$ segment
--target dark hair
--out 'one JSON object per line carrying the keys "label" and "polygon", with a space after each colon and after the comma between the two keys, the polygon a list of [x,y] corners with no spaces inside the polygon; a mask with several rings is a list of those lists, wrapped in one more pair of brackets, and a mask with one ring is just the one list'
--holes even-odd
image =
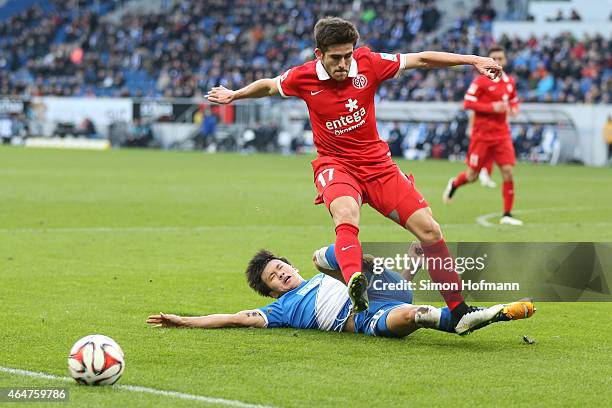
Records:
{"label": "dark hair", "polygon": [[503,47],[499,46],[492,46],[488,51],[487,56],[490,56],[492,53],[497,52],[504,52],[505,54],[505,50]]}
{"label": "dark hair", "polygon": [[271,261],[276,259],[291,265],[287,259],[276,256],[269,251],[261,248],[253,257],[250,261],[245,272],[249,286],[254,290],[261,295],[270,297],[271,290],[266,283],[263,282],[262,278],[262,274],[267,264]]}
{"label": "dark hair", "polygon": [[315,43],[317,48],[324,52],[332,45],[352,43],[354,47],[359,39],[359,34],[354,24],[348,21],[338,17],[326,17],[317,21],[314,30]]}

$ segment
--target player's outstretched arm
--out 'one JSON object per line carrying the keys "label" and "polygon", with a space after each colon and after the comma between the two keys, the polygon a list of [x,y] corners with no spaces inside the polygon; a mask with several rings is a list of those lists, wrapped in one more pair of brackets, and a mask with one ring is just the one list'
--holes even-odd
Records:
{"label": "player's outstretched arm", "polygon": [[258,80],[236,91],[228,89],[222,86],[214,87],[204,96],[211,102],[222,104],[228,104],[235,100],[250,98],[260,98],[279,94],[276,79],[267,78]]}
{"label": "player's outstretched arm", "polygon": [[501,75],[502,71],[502,67],[495,62],[492,58],[476,56],[477,55],[464,55],[451,53],[432,51],[425,51],[417,53],[401,54],[403,69],[420,68],[440,68],[461,65],[472,65],[482,74],[494,79]]}
{"label": "player's outstretched arm", "polygon": [[186,317],[170,314],[161,313],[157,315],[153,315],[149,316],[146,322],[155,327],[174,327],[197,328],[211,329],[216,328],[241,327],[255,327],[262,328],[266,326],[265,320],[257,310],[247,310],[232,314],[216,314],[204,316],[190,317]]}

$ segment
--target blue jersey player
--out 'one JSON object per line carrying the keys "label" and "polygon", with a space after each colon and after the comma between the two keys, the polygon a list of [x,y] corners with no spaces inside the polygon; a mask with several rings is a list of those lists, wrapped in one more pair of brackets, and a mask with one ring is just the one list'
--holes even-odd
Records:
{"label": "blue jersey player", "polygon": [[[366,273],[370,283],[368,287],[369,305],[368,310],[355,314],[351,313],[351,304],[332,245],[316,250],[313,258],[316,268],[323,272],[307,280],[303,279],[296,268],[284,258],[278,257],[266,250],[259,251],[250,261],[246,273],[249,284],[257,293],[276,299],[268,305],[257,309],[240,311],[234,314],[217,314],[193,317],[184,317],[165,313],[149,316],[147,323],[161,327],[217,328],[232,327],[281,328],[286,327],[329,331],[361,333],[372,336],[395,337],[404,337],[420,328],[429,328],[452,333],[459,332],[456,328],[457,323],[447,307],[439,308],[427,305],[413,305],[411,292],[407,281],[398,273],[386,269],[382,274]],[[485,309],[481,319],[467,333],[497,321],[517,320],[531,316],[536,311],[531,300],[522,300],[514,303],[496,305]],[[372,270],[367,255],[364,259],[364,271]]]}

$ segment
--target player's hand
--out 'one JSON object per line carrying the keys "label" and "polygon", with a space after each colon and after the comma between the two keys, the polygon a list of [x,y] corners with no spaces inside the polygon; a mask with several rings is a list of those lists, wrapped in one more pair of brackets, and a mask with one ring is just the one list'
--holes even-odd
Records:
{"label": "player's hand", "polygon": [[511,106],[510,109],[510,115],[512,118],[516,118],[517,117],[519,113],[519,109],[518,106]]}
{"label": "player's hand", "polygon": [[492,108],[494,112],[498,113],[502,113],[507,111],[508,109],[508,105],[506,102],[502,101],[492,102]]}
{"label": "player's hand", "polygon": [[226,88],[222,86],[213,87],[205,96],[208,101],[220,104],[229,104],[234,100],[235,96],[235,91]]}
{"label": "player's hand", "polygon": [[[408,264],[408,268],[404,270],[401,274],[403,278],[409,281],[413,280],[415,275],[421,268],[425,263],[425,258],[423,249],[421,243],[415,241],[410,244],[407,255],[410,259],[410,263]],[[416,268],[413,266],[418,265]]]}
{"label": "player's hand", "polygon": [[179,327],[183,326],[183,323],[181,317],[176,315],[170,314],[166,314],[159,312],[161,313],[157,315],[153,315],[149,316],[146,322],[154,327]]}
{"label": "player's hand", "polygon": [[501,76],[502,72],[502,67],[495,62],[492,58],[484,57],[477,57],[473,64],[474,67],[482,74],[493,80]]}

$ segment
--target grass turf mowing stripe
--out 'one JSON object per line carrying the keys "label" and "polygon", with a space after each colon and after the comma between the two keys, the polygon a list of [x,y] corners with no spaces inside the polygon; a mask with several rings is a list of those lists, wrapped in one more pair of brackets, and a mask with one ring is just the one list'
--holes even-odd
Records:
{"label": "grass turf mowing stripe", "polygon": [[[241,408],[273,408],[268,406],[245,403],[241,401],[210,397],[173,391],[161,390],[147,387],[130,385],[119,384],[111,387],[121,390],[133,392],[145,393],[201,402]],[[60,381],[67,382],[73,382],[73,378],[59,376],[45,373],[0,366],[0,372],[15,375]]]}

